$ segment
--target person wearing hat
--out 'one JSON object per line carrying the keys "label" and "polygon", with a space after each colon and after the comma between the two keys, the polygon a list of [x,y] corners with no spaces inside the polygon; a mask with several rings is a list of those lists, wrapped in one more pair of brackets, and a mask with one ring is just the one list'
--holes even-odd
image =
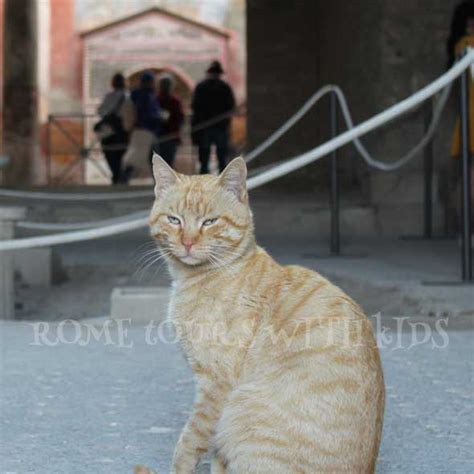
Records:
{"label": "person wearing hat", "polygon": [[209,163],[211,148],[215,144],[220,172],[226,167],[229,145],[229,130],[232,113],[235,107],[235,99],[231,87],[221,77],[224,71],[219,61],[213,61],[207,70],[207,77],[196,86],[192,100],[192,109],[193,113],[192,122],[192,136],[193,142],[199,148],[200,174],[207,174],[209,170]]}

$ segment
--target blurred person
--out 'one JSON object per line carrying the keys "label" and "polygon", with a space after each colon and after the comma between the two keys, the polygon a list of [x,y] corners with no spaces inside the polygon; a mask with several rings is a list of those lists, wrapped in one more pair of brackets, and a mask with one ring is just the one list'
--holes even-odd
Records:
{"label": "blurred person", "polygon": [[[221,77],[224,71],[219,61],[213,61],[207,70],[207,77],[197,85],[192,98],[192,107],[193,115],[192,124],[194,130],[192,134],[193,143],[197,145],[199,150],[200,174],[207,174],[209,170],[209,163],[211,146],[215,144],[220,171],[222,172],[226,166],[229,147],[229,131],[231,119],[230,115],[235,108],[235,101],[234,94],[231,88]],[[212,121],[224,115],[222,119],[212,123]],[[206,122],[211,122],[207,127]]]}
{"label": "blurred person", "polygon": [[450,28],[450,32],[447,43],[447,53],[448,61],[447,65],[449,69],[453,64],[457,56],[460,51],[457,51],[457,46],[461,39],[465,39],[472,38],[474,32],[473,28],[474,26],[473,22],[474,16],[474,0],[467,0],[459,4],[454,10]]}
{"label": "blurred person", "polygon": [[121,73],[117,73],[112,77],[111,82],[112,91],[108,92],[104,97],[98,109],[98,113],[102,119],[94,126],[94,131],[100,139],[104,155],[112,174],[112,184],[119,184],[122,180],[122,160],[127,148],[129,136],[128,132],[124,129],[122,114],[124,104],[127,98],[126,83],[125,78]]}
{"label": "blurred person", "polygon": [[181,101],[173,93],[174,82],[170,76],[166,75],[159,79],[158,97],[161,113],[161,122],[160,135],[159,152],[163,159],[173,168],[177,149],[181,142],[180,135],[180,131],[184,121],[184,115]]}
{"label": "blurred person", "polygon": [[153,151],[158,152],[158,139],[160,131],[160,107],[156,92],[156,84],[154,72],[149,71],[145,71],[140,78],[140,83],[139,87],[131,92],[130,99],[125,111],[127,128],[131,129],[130,143],[124,158],[126,165],[124,173],[124,178],[127,183],[131,176],[138,173],[142,175],[145,170],[151,171],[151,159]]}
{"label": "blurred person", "polygon": [[[454,12],[452,20],[450,33],[447,44],[448,67],[452,66],[456,58],[462,55],[463,51],[467,48],[474,48],[474,0],[469,0],[463,2],[457,6]],[[449,174],[450,176],[448,185],[447,208],[447,215],[450,220],[447,224],[448,228],[452,229],[459,228],[460,222],[459,208],[461,173],[461,151],[460,118],[458,117],[456,121],[451,148],[451,155],[454,159]],[[470,79],[469,84],[469,148],[471,156],[474,155],[474,83]],[[471,185],[474,185],[473,166],[471,166]],[[473,189],[470,196],[474,195]]]}
{"label": "blurred person", "polygon": [[[448,42],[448,65],[451,66],[456,58],[460,56],[467,47],[474,48],[474,0],[470,0],[460,4],[455,10],[451,27],[451,33]],[[470,142],[470,152],[474,155],[474,85],[472,81],[469,82],[469,94]],[[461,152],[460,145],[460,121],[459,117],[456,123],[451,152],[451,155],[455,158],[459,158]]]}

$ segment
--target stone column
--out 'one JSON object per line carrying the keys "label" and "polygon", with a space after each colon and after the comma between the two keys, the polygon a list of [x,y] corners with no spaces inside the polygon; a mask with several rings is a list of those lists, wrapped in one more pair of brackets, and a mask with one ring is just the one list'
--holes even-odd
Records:
{"label": "stone column", "polygon": [[[15,312],[14,281],[13,251],[0,251],[0,319],[13,319]],[[0,207],[0,241],[14,238],[14,231],[15,221],[25,218],[26,209],[19,207]]]}
{"label": "stone column", "polygon": [[32,180],[32,165],[37,146],[37,28],[37,0],[5,0],[4,7],[3,75],[3,154],[10,157],[11,162],[4,171],[4,183],[10,185],[29,184]]}

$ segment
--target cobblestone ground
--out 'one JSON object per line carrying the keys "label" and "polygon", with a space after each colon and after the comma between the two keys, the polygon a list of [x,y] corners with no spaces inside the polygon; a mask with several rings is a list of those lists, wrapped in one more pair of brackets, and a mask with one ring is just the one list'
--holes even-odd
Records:
{"label": "cobblestone ground", "polygon": [[[160,342],[154,345],[147,342],[145,329],[141,326],[129,326],[121,345],[113,325],[108,346],[103,336],[99,343],[93,339],[87,344],[87,328],[53,323],[47,336],[52,342],[58,333],[70,342],[80,337],[74,344],[59,344],[55,346],[35,345],[35,334],[30,322],[3,322],[0,326],[2,347],[0,373],[1,390],[0,473],[85,473],[130,473],[135,463],[149,464],[161,473],[167,472],[174,444],[190,409],[193,396],[193,380],[176,344]],[[474,469],[473,360],[473,330],[433,334],[427,342],[408,348],[415,342],[409,329],[382,350],[387,390],[387,403],[383,441],[378,469],[379,473],[470,473]],[[419,342],[425,333],[417,332]]]}

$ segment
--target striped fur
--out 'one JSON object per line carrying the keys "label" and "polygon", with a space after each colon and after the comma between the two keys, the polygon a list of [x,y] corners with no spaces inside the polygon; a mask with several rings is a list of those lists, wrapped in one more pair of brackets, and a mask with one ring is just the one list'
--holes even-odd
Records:
{"label": "striped fur", "polygon": [[[156,199],[150,217],[150,229],[164,255],[174,281],[170,312],[184,350],[197,378],[197,392],[194,411],[183,430],[175,451],[173,473],[192,473],[202,454],[210,450],[213,454],[212,473],[374,473],[381,434],[384,404],[384,384],[379,355],[371,326],[360,307],[339,289],[317,273],[298,266],[281,266],[255,243],[252,213],[247,202],[245,162],[240,158],[231,162],[220,177],[176,175],[160,158],[155,157],[154,166]],[[182,242],[192,242],[191,250],[187,253]],[[170,222],[169,216],[179,219],[179,224]]]}

